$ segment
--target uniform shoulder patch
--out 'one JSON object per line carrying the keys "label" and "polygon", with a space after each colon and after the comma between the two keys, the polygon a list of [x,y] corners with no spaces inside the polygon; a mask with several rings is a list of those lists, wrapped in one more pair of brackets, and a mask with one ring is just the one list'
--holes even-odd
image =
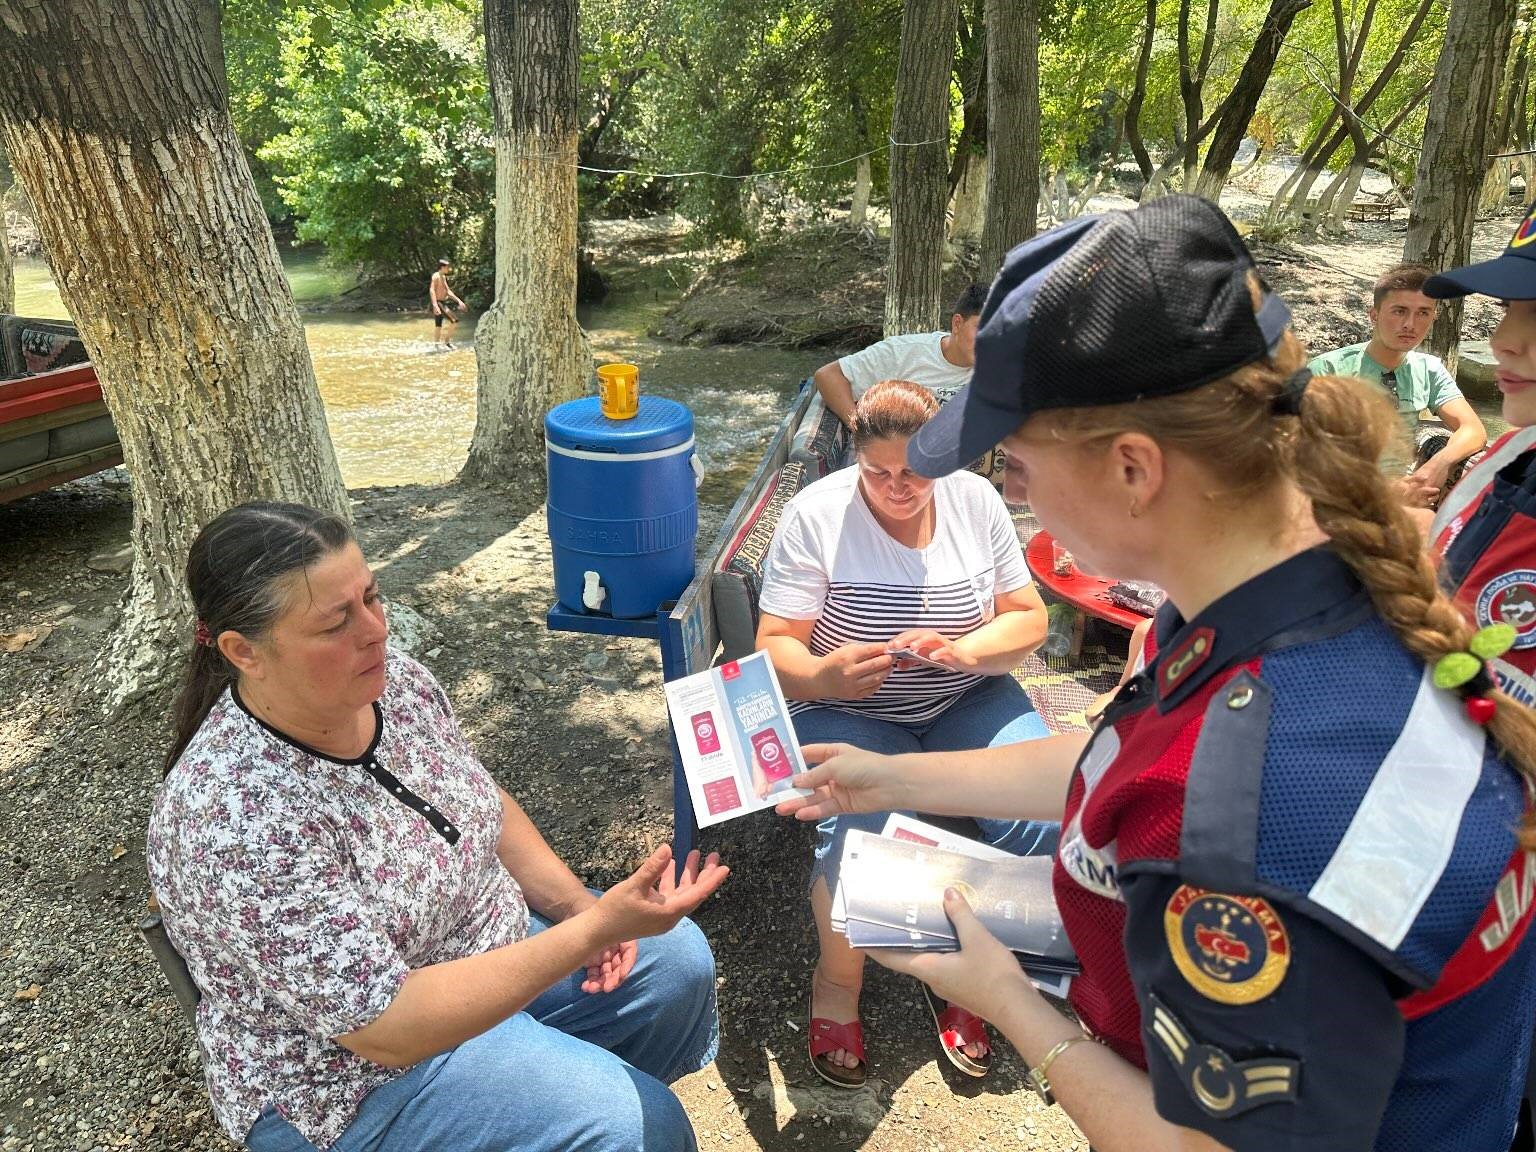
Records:
{"label": "uniform shoulder patch", "polygon": [[1278,1054],[1238,1061],[1219,1047],[1200,1041],[1155,994],[1148,994],[1148,1032],[1153,1045],[1165,1052],[1187,1093],[1206,1114],[1218,1119],[1228,1119],[1260,1106],[1298,1099],[1302,1061]]}
{"label": "uniform shoulder patch", "polygon": [[1165,907],[1164,922],[1167,945],[1178,969],[1192,987],[1207,998],[1225,1005],[1253,1004],[1271,994],[1281,985],[1290,964],[1289,936],[1275,909],[1262,898],[1215,892],[1185,884],[1175,891]]}
{"label": "uniform shoulder patch", "polygon": [[1189,676],[1209,659],[1215,646],[1216,632],[1207,626],[1196,630],[1176,647],[1161,657],[1157,675],[1158,696],[1165,698],[1173,693]]}

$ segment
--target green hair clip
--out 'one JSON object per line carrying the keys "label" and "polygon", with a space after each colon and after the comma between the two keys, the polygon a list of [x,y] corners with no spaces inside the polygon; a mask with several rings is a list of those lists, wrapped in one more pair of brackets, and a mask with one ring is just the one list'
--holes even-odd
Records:
{"label": "green hair clip", "polygon": [[1432,681],[1438,688],[1457,691],[1465,698],[1468,717],[1480,724],[1486,724],[1493,716],[1495,709],[1494,700],[1487,694],[1496,686],[1489,673],[1488,662],[1509,651],[1518,635],[1513,626],[1502,623],[1480,629],[1469,639],[1468,650],[1449,653],[1435,662]]}

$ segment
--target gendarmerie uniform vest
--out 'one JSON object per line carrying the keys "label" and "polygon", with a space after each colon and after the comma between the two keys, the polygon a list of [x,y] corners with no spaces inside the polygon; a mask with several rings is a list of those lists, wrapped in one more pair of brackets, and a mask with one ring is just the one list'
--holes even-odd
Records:
{"label": "gendarmerie uniform vest", "polygon": [[1507,1147],[1524,1085],[1536,999],[1536,933],[1528,933],[1536,871],[1514,835],[1529,801],[1520,777],[1388,629],[1349,568],[1326,548],[1302,553],[1236,589],[1187,622],[1166,604],[1148,641],[1148,664],[1118,695],[1073,774],[1055,875],[1056,899],[1084,971],[1072,987],[1072,1003],[1086,1027],[1121,1055],[1149,1070],[1159,1113],[1240,1150],[1403,1149],[1425,1152]]}
{"label": "gendarmerie uniform vest", "polygon": [[1430,539],[1441,558],[1441,583],[1479,627],[1506,622],[1517,630],[1514,648],[1493,663],[1502,688],[1527,705],[1536,705],[1536,428],[1514,430],[1497,441],[1478,465],[1466,474],[1444,501],[1432,525]]}

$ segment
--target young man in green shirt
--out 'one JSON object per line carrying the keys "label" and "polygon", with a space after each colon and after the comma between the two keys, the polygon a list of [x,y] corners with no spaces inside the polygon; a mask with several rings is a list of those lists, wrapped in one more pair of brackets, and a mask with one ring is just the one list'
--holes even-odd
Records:
{"label": "young man in green shirt", "polygon": [[1458,387],[1440,358],[1415,350],[1428,334],[1439,303],[1422,292],[1424,284],[1434,271],[1421,264],[1401,264],[1386,271],[1374,285],[1374,305],[1368,312],[1373,331],[1370,340],[1316,356],[1309,364],[1315,374],[1353,375],[1390,390],[1409,429],[1417,424],[1420,411],[1429,410],[1452,432],[1447,444],[1402,482],[1408,504],[1426,508],[1445,487],[1452,469],[1484,446],[1487,432]]}

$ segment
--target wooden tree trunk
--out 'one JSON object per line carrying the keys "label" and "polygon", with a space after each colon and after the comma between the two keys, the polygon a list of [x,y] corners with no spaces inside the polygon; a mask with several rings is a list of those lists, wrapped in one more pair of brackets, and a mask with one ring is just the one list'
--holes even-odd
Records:
{"label": "wooden tree trunk", "polygon": [[232,505],[255,498],[297,500],[347,516],[347,506],[300,320],[230,117],[215,0],[63,0],[41,5],[8,0],[0,5],[0,134],[21,186],[28,194],[61,297],[77,323],[117,427],[132,488],[134,561],[127,609],[106,657],[108,698],[114,708],[169,683],[175,660],[191,643],[191,622],[183,575],[188,546],[203,524]]}
{"label": "wooden tree trunk", "polygon": [[[1517,0],[1452,0],[1445,38],[1435,72],[1426,121],[1424,144],[1419,160],[1404,256],[1439,269],[1468,262],[1478,196],[1488,165],[1488,141],[1497,100],[1496,85],[1509,51]],[[1460,299],[1442,306],[1430,336],[1430,347],[1444,357],[1454,374],[1462,310]]]}
{"label": "wooden tree trunk", "polygon": [[1158,0],[1146,0],[1147,6],[1133,89],[1127,101],[1123,122],[1123,131],[1141,172],[1144,182],[1151,178],[1155,167],[1146,148],[1140,129],[1140,115],[1144,105],[1155,36]]}
{"label": "wooden tree trunk", "polygon": [[1039,0],[986,0],[988,68],[988,172],[985,223],[983,227],[980,275],[985,282],[995,275],[1008,251],[1035,234],[1038,214],[1038,193],[1041,159],[1039,92]]}
{"label": "wooden tree trunk", "polygon": [[552,406],[581,395],[590,375],[590,355],[576,317],[577,247],[577,0],[486,0],[485,9],[486,48],[496,134],[495,301],[479,321],[475,337],[478,369],[476,426],[463,475],[485,483],[519,483],[543,488],[543,418]]}
{"label": "wooden tree trunk", "polygon": [[942,315],[942,269],[948,166],[949,82],[956,32],[957,0],[905,0],[892,124],[893,140],[890,157],[891,207],[891,238],[883,328],[887,336],[938,329]]}
{"label": "wooden tree trunk", "polygon": [[4,192],[0,190],[0,313],[13,313],[15,308],[14,261],[6,222],[7,214],[5,209]]}
{"label": "wooden tree trunk", "polygon": [[1232,90],[1219,111],[1210,145],[1207,150],[1196,189],[1199,194],[1213,200],[1218,198],[1289,31],[1298,14],[1310,6],[1313,0],[1271,0],[1269,11]]}
{"label": "wooden tree trunk", "polygon": [[979,244],[982,237],[984,219],[987,208],[987,174],[990,166],[988,156],[972,152],[968,155],[953,197],[949,231],[951,245]]}
{"label": "wooden tree trunk", "polygon": [[851,227],[862,230],[866,225],[872,187],[872,165],[870,156],[861,156],[856,163],[854,188],[851,201],[849,221]]}

